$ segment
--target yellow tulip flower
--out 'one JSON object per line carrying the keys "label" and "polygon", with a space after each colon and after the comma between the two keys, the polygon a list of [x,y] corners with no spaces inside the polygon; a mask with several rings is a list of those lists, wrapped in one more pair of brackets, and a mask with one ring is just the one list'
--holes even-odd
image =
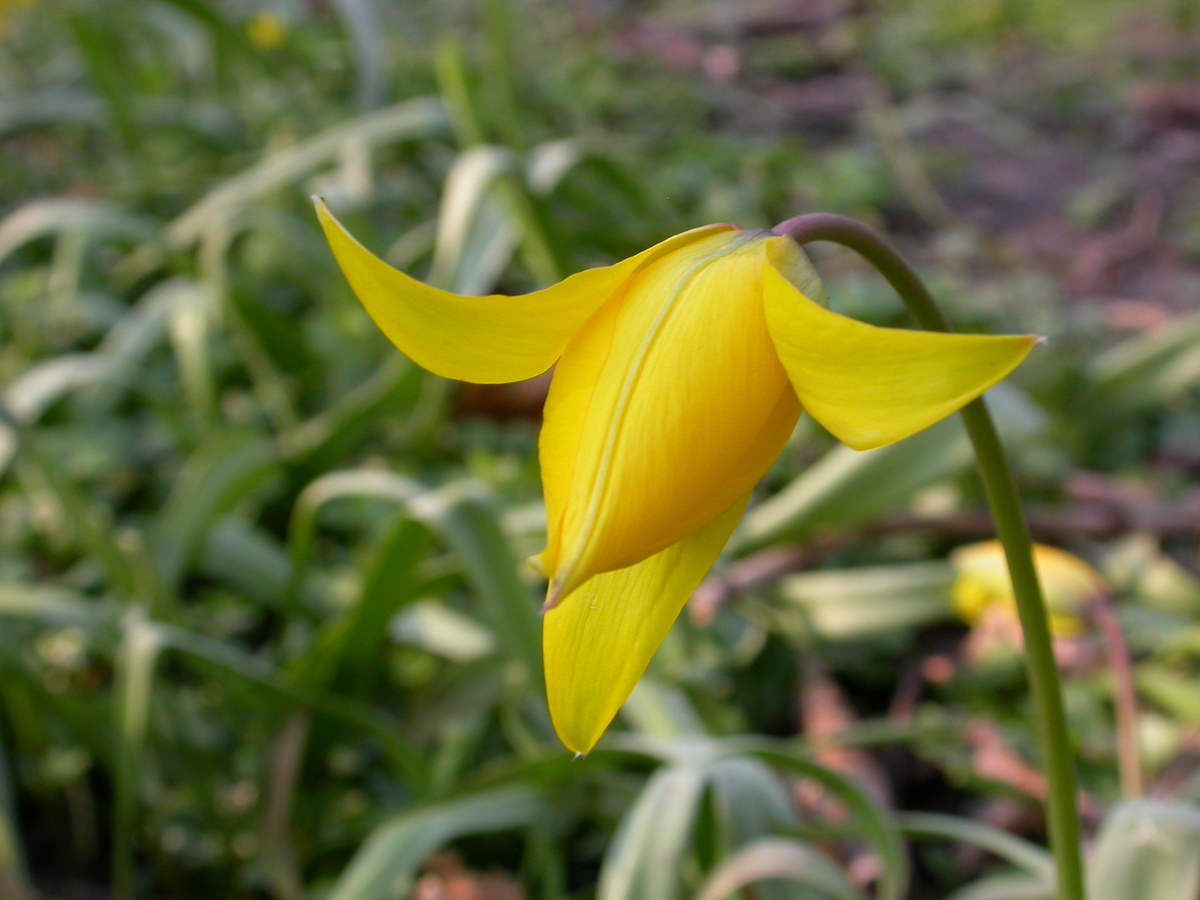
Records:
{"label": "yellow tulip flower", "polygon": [[520,296],[460,296],[419,283],[368,252],[317,202],[317,212],[338,263],[369,314],[395,346],[421,366],[442,377],[480,383],[509,382],[534,377],[557,363],[547,400],[539,449],[547,517],[547,546],[533,561],[549,581],[543,627],[543,653],[549,705],[556,731],[566,746],[582,754],[594,745],[635,685],[692,592],[715,561],[747,505],[751,491],[786,443],[803,408],[844,443],[865,450],[902,439],[949,415],[1006,376],[1029,352],[1035,337],[945,334],[874,327],[836,314],[822,307],[823,289],[807,258],[790,238],[718,224],[687,231],[617,264],[583,271],[543,290]]}
{"label": "yellow tulip flower", "polygon": [[[1084,630],[1084,613],[1087,605],[1107,592],[1107,586],[1101,575],[1083,560],[1063,550],[1046,545],[1034,544],[1033,558],[1045,598],[1051,631],[1056,638],[1076,636]],[[975,625],[990,609],[999,608],[1015,623],[1017,619],[1017,606],[1003,549],[999,541],[986,541],[957,548],[949,557],[957,575],[952,591],[956,611],[967,624]]]}
{"label": "yellow tulip flower", "polygon": [[275,13],[267,11],[261,11],[254,14],[248,21],[246,25],[246,33],[249,41],[254,48],[262,52],[269,52],[279,49],[287,39],[288,33],[288,24],[284,19]]}
{"label": "yellow tulip flower", "polygon": [[28,4],[31,0],[0,0],[0,38],[5,37],[8,30],[8,23],[6,19],[16,12],[19,8]]}

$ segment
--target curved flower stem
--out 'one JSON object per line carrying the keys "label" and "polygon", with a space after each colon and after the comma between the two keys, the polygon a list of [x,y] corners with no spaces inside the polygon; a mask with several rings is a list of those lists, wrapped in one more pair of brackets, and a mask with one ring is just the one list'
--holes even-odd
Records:
{"label": "curved flower stem", "polygon": [[[1005,551],[1025,642],[1027,664],[1048,784],[1048,821],[1051,847],[1055,856],[1059,900],[1085,900],[1081,851],[1081,829],[1076,797],[1076,779],[1071,745],[1045,604],[1033,562],[1031,537],[1007,460],[993,422],[982,397],[966,405],[960,412],[974,448],[997,533]],[[913,269],[887,240],[863,224],[841,215],[818,213],[795,217],[776,226],[773,232],[793,238],[800,245],[820,240],[838,243],[860,254],[888,280],[919,324],[928,330],[949,332],[952,328]]]}

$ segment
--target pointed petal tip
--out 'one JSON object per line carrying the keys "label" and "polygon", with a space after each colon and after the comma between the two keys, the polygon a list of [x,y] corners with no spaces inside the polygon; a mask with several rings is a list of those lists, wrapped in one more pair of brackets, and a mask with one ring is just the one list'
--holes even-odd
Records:
{"label": "pointed petal tip", "polygon": [[568,750],[585,755],[592,750],[619,711],[688,600],[725,545],[747,504],[748,494],[710,523],[673,546],[629,568],[593,575],[543,620],[543,656],[549,711],[556,734]]}
{"label": "pointed petal tip", "polygon": [[582,752],[576,751],[573,757],[573,761],[577,761],[582,759],[586,757],[586,753]]}
{"label": "pointed petal tip", "polygon": [[1034,335],[957,334],[877,327],[842,316],[812,302],[769,260],[764,272],[764,306],[775,347],[804,409],[844,444],[855,450],[869,450],[899,441],[954,413],[1009,375],[1041,341]]}
{"label": "pointed petal tip", "polygon": [[[542,609],[543,614],[558,606],[563,600],[572,595],[593,577],[596,573],[586,571],[574,562],[564,564],[560,562],[552,572],[548,571],[544,573],[549,579],[546,596]],[[539,562],[545,569],[545,561],[539,553]]]}
{"label": "pointed petal tip", "polygon": [[549,585],[546,597],[541,609],[543,615],[553,609],[560,603],[563,598],[562,586],[560,582],[554,581]]}

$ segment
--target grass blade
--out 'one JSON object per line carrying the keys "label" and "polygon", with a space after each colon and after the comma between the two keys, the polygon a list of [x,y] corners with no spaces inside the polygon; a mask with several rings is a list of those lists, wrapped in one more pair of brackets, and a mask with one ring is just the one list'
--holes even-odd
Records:
{"label": "grass blade", "polygon": [[501,525],[499,513],[486,489],[478,482],[464,480],[417,497],[411,504],[412,511],[454,549],[482,603],[484,615],[504,646],[511,660],[521,668],[521,680],[528,690],[540,696],[542,683],[540,617],[530,592],[519,578],[518,563]]}
{"label": "grass blade", "polygon": [[978,822],[954,816],[930,813],[902,813],[897,816],[901,831],[914,837],[943,839],[966,844],[985,850],[1015,866],[1053,890],[1054,884],[1054,859],[1045,849],[1007,833]]}
{"label": "grass blade", "polygon": [[116,759],[114,769],[113,838],[111,853],[112,891],[115,900],[131,900],[135,896],[134,879],[134,862],[139,775],[145,766],[146,743],[155,668],[162,647],[157,630],[145,621],[140,611],[133,608],[122,622],[123,637],[117,652],[116,679]]}
{"label": "grass blade", "polygon": [[674,900],[680,888],[680,877],[703,796],[706,779],[702,766],[683,764],[660,768],[646,784],[633,807],[625,814],[605,856],[597,890],[597,900]]}
{"label": "grass blade", "polygon": [[955,614],[951,589],[956,575],[947,563],[930,562],[891,566],[876,566],[854,569],[821,571],[784,577],[779,583],[780,596],[801,610],[806,620],[819,635],[829,640],[851,640],[884,633],[894,633],[953,618]]}
{"label": "grass blade", "polygon": [[1141,900],[1178,900],[1200,896],[1200,808],[1162,801],[1134,801],[1121,804],[1108,815],[1095,844],[1089,875],[1089,896],[1094,900],[1125,900],[1134,896]]}
{"label": "grass blade", "polygon": [[698,895],[696,900],[718,900],[735,895],[762,881],[786,879],[812,891],[804,891],[803,897],[830,898],[837,900],[858,900],[859,894],[840,869],[827,858],[808,845],[795,840],[779,838],[766,838],[749,843],[711,873]]}
{"label": "grass blade", "polygon": [[24,245],[39,238],[68,230],[79,232],[90,238],[104,238],[129,242],[153,241],[159,233],[159,225],[150,218],[129,212],[112,204],[95,201],[56,199],[32,201],[16,209],[0,222],[0,263]]}
{"label": "grass blade", "polygon": [[174,594],[189,565],[198,555],[216,521],[253,496],[278,469],[275,454],[269,442],[260,436],[251,433],[230,431],[216,434],[198,449],[184,466],[158,520],[152,547],[157,569],[168,595]]}
{"label": "grass blade", "polygon": [[379,826],[360,849],[328,895],[328,900],[381,900],[386,897],[404,897],[410,893],[420,866],[429,854],[451,840],[466,835],[498,831],[537,824],[551,814],[552,807],[538,790],[523,785],[497,789],[397,815]]}
{"label": "grass blade", "polygon": [[361,117],[330,129],[284,150],[271,154],[259,163],[228,179],[173,221],[168,228],[167,238],[176,247],[186,247],[195,243],[214,225],[227,220],[239,209],[302,179],[323,167],[334,164],[350,143],[371,147],[444,134],[448,124],[441,102],[430,98],[418,98]]}
{"label": "grass blade", "polygon": [[15,805],[9,773],[9,767],[4,744],[0,740],[0,896],[14,900],[34,900],[35,893],[28,877],[25,854],[17,824]]}
{"label": "grass blade", "polygon": [[731,740],[728,746],[750,754],[779,769],[812,779],[844,803],[861,828],[861,833],[880,857],[880,876],[876,891],[879,900],[902,900],[908,893],[910,877],[908,854],[897,823],[891,813],[871,799],[864,791],[847,778],[807,758],[787,751],[765,740]]}

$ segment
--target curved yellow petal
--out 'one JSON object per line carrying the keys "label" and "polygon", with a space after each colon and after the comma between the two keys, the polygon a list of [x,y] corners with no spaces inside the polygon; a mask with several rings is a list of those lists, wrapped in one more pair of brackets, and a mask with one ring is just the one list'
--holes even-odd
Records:
{"label": "curved yellow petal", "polygon": [[633,566],[593,577],[546,614],[543,621],[543,657],[548,700],[553,724],[563,744],[579,754],[590,751],[629,695],[684,606],[718,556],[746,507],[748,496],[741,499],[698,532]]}
{"label": "curved yellow petal", "polygon": [[598,308],[620,291],[623,285],[642,265],[714,233],[733,230],[731,226],[711,225],[680,234],[618,264],[582,271],[549,288],[519,296],[461,296],[426,285],[395,269],[367,250],[337,221],[319,199],[315,207],[327,239],[341,269],[368,313],[393,344],[420,366],[442,377],[479,383],[498,383],[522,380],[543,373],[557,360],[569,338]]}
{"label": "curved yellow petal", "polygon": [[791,259],[790,238],[778,237],[768,241],[763,297],[766,319],[780,359],[805,410],[847,446],[860,450],[872,449],[907,437],[951,414],[1005,377],[1023,360],[1038,339],[1032,336],[963,335],[875,327],[831,312],[806,297],[781,272]]}
{"label": "curved yellow petal", "polygon": [[777,457],[798,418],[799,408],[768,333],[761,306],[764,234],[741,233],[711,235],[649,263],[630,280],[620,301],[605,305],[569,342],[555,372],[545,410],[540,450],[548,524],[548,546],[540,557],[541,569],[552,581],[550,605],[596,574],[630,566],[670,546],[707,523],[748,492]]}

